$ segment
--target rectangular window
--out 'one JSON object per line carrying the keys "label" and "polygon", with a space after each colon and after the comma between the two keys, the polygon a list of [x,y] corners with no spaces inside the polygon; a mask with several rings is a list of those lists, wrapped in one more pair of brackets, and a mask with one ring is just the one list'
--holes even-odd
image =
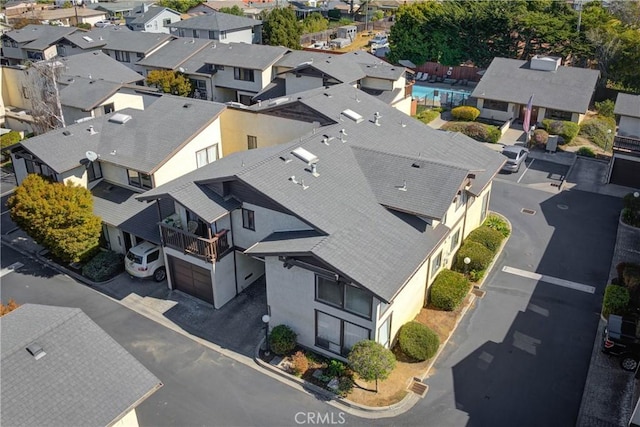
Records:
{"label": "rectangular window", "polygon": [[334,353],[342,355],[346,355],[357,342],[370,339],[370,330],[322,312],[316,310],[316,345]]}
{"label": "rectangular window", "polygon": [[16,48],[18,47],[18,43],[17,42],[12,40],[11,43],[11,47]]}
{"label": "rectangular window", "polygon": [[488,209],[489,195],[487,194],[485,194],[482,201],[481,220],[484,220],[487,215]]}
{"label": "rectangular window", "polygon": [[218,39],[223,40],[227,39],[227,32],[225,31],[220,31],[220,38]]}
{"label": "rectangular window", "polygon": [[572,117],[572,113],[571,112],[549,109],[547,109],[545,113],[545,118],[547,118],[566,121],[571,121]]}
{"label": "rectangular window", "polygon": [[6,47],[10,47],[10,41],[8,39],[4,39],[3,42],[3,46]]}
{"label": "rectangular window", "polygon": [[170,25],[171,24],[171,20],[170,18],[166,18],[164,19],[163,20],[163,26],[165,26],[165,27]]}
{"label": "rectangular window", "polygon": [[217,39],[215,37],[215,32],[213,31],[209,31],[208,34],[208,38],[212,40],[213,40]]}
{"label": "rectangular window", "polygon": [[460,241],[460,229],[458,229],[453,235],[451,241],[450,253],[451,252],[453,252],[457,247]]}
{"label": "rectangular window", "polygon": [[218,160],[218,144],[214,144],[214,145],[198,151],[196,153],[197,167],[199,168],[205,165],[213,162]]}
{"label": "rectangular window", "polygon": [[115,53],[115,59],[120,62],[130,62],[130,59],[129,52],[124,51],[120,51],[116,50]]}
{"label": "rectangular window", "polygon": [[94,161],[89,163],[87,170],[88,176],[88,181],[91,182],[96,180],[102,178],[102,174],[100,162]]}
{"label": "rectangular window", "polygon": [[247,138],[247,142],[248,148],[249,150],[258,148],[257,147],[257,137],[255,136],[248,135]]}
{"label": "rectangular window", "polygon": [[29,99],[29,91],[27,87],[23,86],[22,85],[22,90],[23,96],[25,99]]}
{"label": "rectangular window", "polygon": [[431,273],[432,278],[437,273],[441,266],[442,260],[442,251],[440,251],[432,260]]}
{"label": "rectangular window", "polygon": [[103,105],[103,110],[104,114],[108,114],[114,112],[115,110],[115,108],[114,103],[111,103]]}
{"label": "rectangular window", "polygon": [[255,231],[255,222],[254,211],[242,208],[243,226],[243,228]]}
{"label": "rectangular window", "polygon": [[456,208],[455,206],[456,211],[465,204],[467,199],[466,194],[467,193],[463,190],[456,195]]}
{"label": "rectangular window", "polygon": [[497,101],[495,100],[485,99],[483,102],[483,108],[498,111],[508,111],[508,102]]}
{"label": "rectangular window", "polygon": [[145,57],[144,53],[136,53],[136,56],[138,60],[143,59]]}
{"label": "rectangular window", "polygon": [[383,323],[378,329],[378,342],[386,348],[390,348],[391,328],[391,314]]}
{"label": "rectangular window", "polygon": [[127,170],[128,176],[129,185],[140,188],[147,189],[152,189],[152,184],[151,175],[143,173],[133,170]]}
{"label": "rectangular window", "polygon": [[192,37],[194,38],[198,38],[198,30],[194,29],[192,31]]}
{"label": "rectangular window", "polygon": [[234,79],[236,80],[249,81],[253,82],[254,80],[254,70],[250,69],[240,68],[235,67],[237,68],[234,68]]}
{"label": "rectangular window", "polygon": [[215,64],[214,67],[215,70],[218,71],[223,71],[225,69],[224,65]]}
{"label": "rectangular window", "polygon": [[334,306],[360,316],[370,319],[372,312],[372,305],[373,299],[371,294],[367,291],[345,283],[333,280],[316,274],[316,300],[320,302]]}

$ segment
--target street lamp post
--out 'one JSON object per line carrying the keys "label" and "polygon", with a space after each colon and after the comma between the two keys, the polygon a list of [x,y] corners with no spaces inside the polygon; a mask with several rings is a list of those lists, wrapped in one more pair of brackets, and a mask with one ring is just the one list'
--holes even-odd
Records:
{"label": "street lamp post", "polygon": [[270,315],[266,314],[262,316],[262,321],[265,325],[265,356],[269,356],[270,355],[269,342],[268,337],[269,339],[269,329]]}
{"label": "street lamp post", "polygon": [[470,262],[471,264],[471,259],[469,257],[465,257],[463,260],[463,261],[465,265],[465,275],[469,274],[468,273],[468,269]]}

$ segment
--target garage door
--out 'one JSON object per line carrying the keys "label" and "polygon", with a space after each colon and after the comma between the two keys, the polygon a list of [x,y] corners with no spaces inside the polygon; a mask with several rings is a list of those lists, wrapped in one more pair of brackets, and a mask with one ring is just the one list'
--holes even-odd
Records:
{"label": "garage door", "polygon": [[616,158],[614,163],[610,180],[610,183],[636,188],[640,188],[640,161],[632,161],[632,160]]}
{"label": "garage door", "polygon": [[174,288],[180,290],[198,298],[213,304],[213,292],[211,274],[209,270],[199,267],[180,259],[170,256],[169,258],[172,283]]}

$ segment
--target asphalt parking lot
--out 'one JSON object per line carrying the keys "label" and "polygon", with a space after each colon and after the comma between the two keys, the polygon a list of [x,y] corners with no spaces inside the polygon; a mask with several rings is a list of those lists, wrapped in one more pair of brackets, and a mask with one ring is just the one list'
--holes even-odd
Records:
{"label": "asphalt parking lot", "polygon": [[559,185],[567,176],[570,166],[539,159],[528,158],[517,173],[500,172],[496,179],[527,185],[540,184],[548,184],[553,187]]}

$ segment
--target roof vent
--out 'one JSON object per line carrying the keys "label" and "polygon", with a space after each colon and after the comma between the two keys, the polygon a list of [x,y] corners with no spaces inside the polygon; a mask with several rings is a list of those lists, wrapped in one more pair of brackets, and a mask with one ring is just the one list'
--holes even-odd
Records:
{"label": "roof vent", "polygon": [[382,117],[380,113],[379,112],[375,112],[374,115],[374,119],[373,123],[377,126],[380,126],[379,119]]}
{"label": "roof vent", "polygon": [[317,163],[313,163],[310,165],[310,169],[311,173],[314,177],[318,177],[319,175],[319,173],[317,171]]}
{"label": "roof vent", "polygon": [[120,124],[124,124],[133,118],[129,115],[121,113],[115,113],[108,121],[110,122]]}
{"label": "roof vent", "polygon": [[286,163],[288,163],[292,161],[291,157],[290,157],[287,155],[283,155],[279,157],[280,159]]}
{"label": "roof vent", "polygon": [[315,163],[319,161],[319,158],[315,155],[305,149],[301,147],[298,147],[291,152],[291,154],[310,165],[310,164]]}
{"label": "roof vent", "polygon": [[411,166],[414,168],[418,168],[418,169],[423,167],[424,165],[424,163],[420,162],[414,162]]}
{"label": "roof vent", "polygon": [[43,349],[38,343],[35,342],[26,347],[26,350],[36,359],[34,360],[38,360],[45,356],[46,354]]}
{"label": "roof vent", "polygon": [[191,108],[192,104],[190,103],[185,103],[183,106],[183,108],[187,108],[185,109]]}
{"label": "roof vent", "polygon": [[88,130],[90,134],[90,135],[94,135],[98,133],[98,132],[94,130],[94,126],[92,125],[90,125],[88,129]]}
{"label": "roof vent", "polygon": [[71,132],[67,130],[66,130],[61,133],[65,136],[70,136],[71,134]]}
{"label": "roof vent", "polygon": [[343,137],[347,136],[345,129],[341,129],[339,132],[339,140],[343,143],[347,142],[345,141],[347,140]]}
{"label": "roof vent", "polygon": [[343,115],[357,123],[359,123],[363,121],[364,120],[362,116],[354,111],[350,109],[346,109],[342,111],[342,115]]}
{"label": "roof vent", "polygon": [[405,191],[406,193],[407,189],[407,184],[405,179],[402,186],[396,186],[396,188],[400,191]]}

